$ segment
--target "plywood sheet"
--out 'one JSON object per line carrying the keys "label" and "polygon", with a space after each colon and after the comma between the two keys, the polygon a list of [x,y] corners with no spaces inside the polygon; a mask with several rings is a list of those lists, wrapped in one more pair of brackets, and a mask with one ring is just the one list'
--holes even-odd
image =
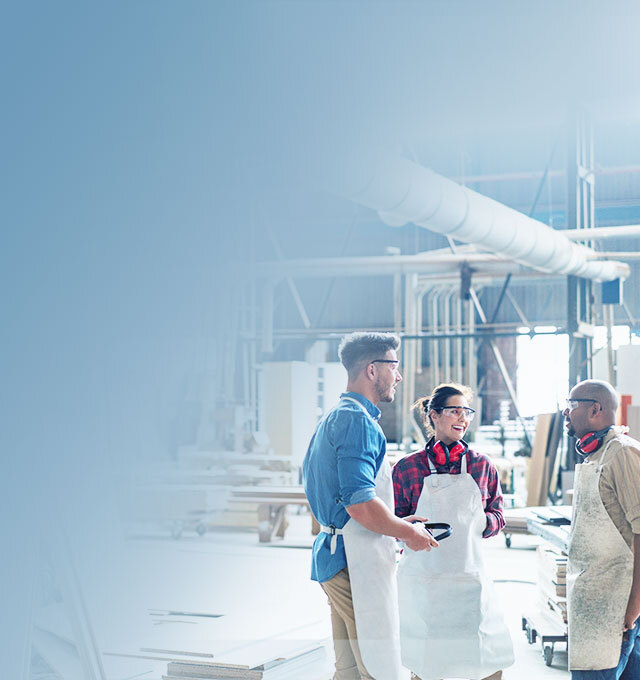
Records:
{"label": "plywood sheet", "polygon": [[[536,426],[536,430],[527,475],[527,506],[538,506],[546,503],[546,490],[548,482],[546,464],[547,447],[553,418],[555,414],[548,413],[538,415]],[[542,494],[542,489],[545,489],[544,496]]]}

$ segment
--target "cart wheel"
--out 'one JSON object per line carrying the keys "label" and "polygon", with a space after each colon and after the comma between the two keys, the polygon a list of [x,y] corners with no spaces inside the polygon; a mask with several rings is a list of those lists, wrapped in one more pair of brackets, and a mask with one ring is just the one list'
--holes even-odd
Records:
{"label": "cart wheel", "polygon": [[507,548],[511,548],[511,546],[512,540],[510,535],[505,535],[505,543]]}
{"label": "cart wheel", "polygon": [[549,645],[545,645],[543,649],[543,654],[546,666],[551,666],[553,658],[554,652],[553,646]]}
{"label": "cart wheel", "polygon": [[529,644],[534,644],[536,641],[537,636],[537,632],[534,628],[533,630],[527,623],[526,632],[527,640]]}
{"label": "cart wheel", "polygon": [[527,619],[524,617],[522,617],[521,622],[522,630],[526,632],[527,628]]}
{"label": "cart wheel", "polygon": [[172,529],[171,534],[174,539],[179,539],[181,536],[183,532],[184,527],[183,522],[179,521],[174,523]]}
{"label": "cart wheel", "polygon": [[203,536],[207,532],[207,528],[204,522],[199,522],[196,527],[196,531],[199,536]]}

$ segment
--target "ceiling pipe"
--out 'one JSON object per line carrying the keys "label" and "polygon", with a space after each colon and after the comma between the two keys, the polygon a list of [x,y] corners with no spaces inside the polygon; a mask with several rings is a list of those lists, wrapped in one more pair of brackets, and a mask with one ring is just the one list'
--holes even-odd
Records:
{"label": "ceiling pipe", "polygon": [[[506,173],[478,174],[479,175],[463,175],[455,178],[456,182],[467,184],[472,183],[476,184],[478,183],[525,180],[542,178],[546,172],[541,171],[525,171]],[[594,169],[593,174],[598,176],[628,174],[633,174],[640,173],[640,166],[636,165],[630,165],[628,166],[621,166],[601,167]],[[563,177],[567,174],[565,170],[552,170],[547,173],[549,177]]]}
{"label": "ceiling pipe", "polygon": [[625,279],[629,276],[629,266],[622,262],[589,260],[594,250],[568,240],[561,232],[485,196],[481,195],[405,158],[395,157],[370,169],[363,169],[345,182],[344,187],[352,187],[344,195],[354,201],[377,211],[382,220],[392,226],[402,226],[410,222],[466,243],[474,243],[504,257],[544,272],[578,276],[598,281]]}
{"label": "ceiling pipe", "polygon": [[561,233],[567,238],[573,241],[606,240],[612,238],[640,237],[640,225],[620,225],[622,226],[601,227],[561,230]]}
{"label": "ceiling pipe", "polygon": [[280,262],[264,262],[257,265],[254,271],[260,276],[272,278],[283,278],[290,276],[305,278],[332,276],[361,276],[421,273],[457,272],[463,262],[476,265],[500,266],[523,272],[527,271],[509,259],[492,253],[455,253],[442,252],[432,253],[427,252],[414,255],[394,255],[330,258],[307,258],[293,259]]}
{"label": "ceiling pipe", "polygon": [[600,256],[613,258],[617,258],[623,261],[628,261],[640,259],[640,252],[613,251],[609,252],[598,252],[597,255]]}

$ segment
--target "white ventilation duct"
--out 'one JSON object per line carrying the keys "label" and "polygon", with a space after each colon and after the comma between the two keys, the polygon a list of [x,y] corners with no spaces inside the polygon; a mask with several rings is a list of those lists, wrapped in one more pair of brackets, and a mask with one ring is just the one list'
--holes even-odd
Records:
{"label": "white ventilation duct", "polygon": [[343,186],[351,186],[352,190],[341,193],[358,203],[377,210],[382,220],[392,226],[401,226],[410,222],[466,243],[472,243],[520,263],[544,272],[578,276],[599,281],[626,279],[629,275],[629,265],[616,261],[593,260],[598,255],[592,249],[572,242],[557,231],[540,222],[489,198],[477,193],[409,160],[398,157],[381,164],[373,171],[352,175]]}

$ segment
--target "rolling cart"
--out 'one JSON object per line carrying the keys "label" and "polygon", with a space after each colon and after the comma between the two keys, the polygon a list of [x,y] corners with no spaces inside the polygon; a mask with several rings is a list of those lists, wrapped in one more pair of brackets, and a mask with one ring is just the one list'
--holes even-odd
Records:
{"label": "rolling cart", "polygon": [[538,640],[540,641],[542,654],[547,666],[552,666],[556,643],[564,643],[568,652],[568,639],[567,626],[561,624],[556,620],[544,612],[540,611],[532,614],[523,615],[522,620],[522,629],[525,633],[529,644],[534,644]]}

